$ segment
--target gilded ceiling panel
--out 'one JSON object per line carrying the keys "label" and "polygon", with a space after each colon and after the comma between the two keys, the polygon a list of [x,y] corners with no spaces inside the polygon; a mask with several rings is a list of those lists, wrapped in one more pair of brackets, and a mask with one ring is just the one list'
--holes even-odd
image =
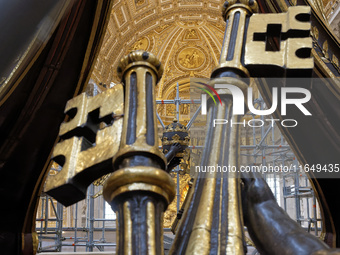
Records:
{"label": "gilded ceiling panel", "polygon": [[[217,65],[223,38],[225,24],[221,16],[221,8],[224,1],[203,1],[181,0],[174,1],[164,0],[130,0],[126,1],[117,1],[114,5],[103,44],[91,78],[98,84],[107,84],[119,82],[116,72],[117,63],[122,57],[132,50],[141,49],[149,51],[157,55],[164,66],[165,72],[157,88],[157,99],[164,99],[174,97],[173,91],[178,81],[181,87],[188,83],[190,77],[209,77],[212,69]],[[188,91],[183,88],[181,97],[188,97],[184,91]]]}

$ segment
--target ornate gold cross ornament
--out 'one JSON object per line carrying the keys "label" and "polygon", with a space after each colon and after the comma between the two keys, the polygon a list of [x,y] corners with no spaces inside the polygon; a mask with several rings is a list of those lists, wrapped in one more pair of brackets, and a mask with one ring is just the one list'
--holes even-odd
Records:
{"label": "ornate gold cross ornament", "polygon": [[311,77],[314,64],[313,58],[311,57],[312,43],[312,39],[310,36],[311,25],[310,21],[311,9],[307,6],[289,7],[287,13],[271,14],[254,14],[250,19],[247,35],[246,43],[244,64],[253,77],[272,77],[288,76]]}
{"label": "ornate gold cross ornament", "polygon": [[55,175],[49,176],[46,182],[45,190],[60,202],[66,206],[71,205],[85,198],[87,187],[98,178],[113,171],[112,160],[118,151],[121,137],[123,120],[122,118],[124,109],[123,90],[122,85],[118,85],[94,97],[88,97],[84,93],[70,100],[66,105],[65,112],[68,116],[68,120],[61,124],[59,134],[61,140],[55,147],[51,158],[58,163],[63,169]]}
{"label": "ornate gold cross ornament", "polygon": [[[117,85],[96,96],[89,98],[83,94],[69,101],[64,112],[70,117],[61,125],[59,134],[61,141],[56,145],[52,157],[63,168],[59,173],[48,178],[45,191],[66,206],[85,198],[87,186],[103,175],[112,173],[103,187],[103,196],[117,214],[117,254],[163,254],[163,213],[175,195],[175,185],[167,171],[167,159],[159,149],[157,129],[154,89],[163,72],[161,62],[152,54],[141,50],[132,52],[122,59],[117,70],[124,86]],[[212,73],[211,85],[228,84],[236,86],[246,94],[249,83],[240,79],[262,75],[263,67],[271,68],[281,76],[293,74],[300,71],[308,73],[313,67],[313,61],[309,56],[313,41],[308,37],[310,28],[309,19],[310,11],[308,7],[291,7],[286,14],[252,14],[258,10],[256,0],[231,0],[224,3],[223,16],[227,24],[219,64]],[[199,173],[187,197],[187,202],[170,254],[244,254],[244,216],[256,245],[265,252],[275,252],[282,248],[274,242],[266,244],[272,248],[267,250],[255,228],[267,229],[275,221],[260,222],[258,226],[253,220],[259,210],[266,211],[251,196],[241,197],[241,179],[238,173],[214,174]],[[222,104],[215,105],[208,100],[206,145],[203,152],[202,165],[231,165],[240,167],[240,130],[235,127],[213,126],[212,120],[217,118],[240,123],[241,115],[232,115],[233,97],[228,89],[216,89],[221,98]],[[265,185],[261,182],[263,195],[259,200],[271,198]],[[258,190],[249,188],[252,181],[244,179],[245,191],[250,190],[255,194]],[[314,240],[306,238],[316,247],[320,250],[324,247]],[[285,216],[273,205],[274,210],[283,220]],[[249,212],[242,208],[242,203],[252,210]],[[180,136],[173,140],[180,141]]]}

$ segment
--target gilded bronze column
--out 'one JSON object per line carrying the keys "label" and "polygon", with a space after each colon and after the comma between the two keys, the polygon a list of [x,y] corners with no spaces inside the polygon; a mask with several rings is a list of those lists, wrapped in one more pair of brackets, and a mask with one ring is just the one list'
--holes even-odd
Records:
{"label": "gilded bronze column", "polygon": [[118,74],[125,86],[125,108],[120,148],[113,161],[114,168],[118,170],[113,173],[104,186],[103,193],[105,200],[108,201],[117,215],[117,254],[163,254],[163,213],[175,195],[175,184],[166,171],[166,159],[158,147],[158,140],[154,92],[155,86],[163,72],[160,61],[153,54],[143,51],[134,51],[122,59],[118,67]]}
{"label": "gilded bronze column", "polygon": [[[233,254],[245,254],[243,227],[243,221],[241,201],[241,185],[239,173],[231,171],[225,173],[211,172],[199,172],[194,184],[189,194],[189,202],[186,207],[173,245],[169,254]],[[248,78],[248,71],[244,68],[242,59],[244,54],[247,27],[250,15],[258,9],[255,1],[242,1],[228,1],[224,4],[223,15],[226,21],[225,39],[224,40],[219,64],[211,76],[212,80],[210,85],[214,86],[221,98],[222,104],[213,105],[212,100],[208,101],[207,126],[207,131],[203,155],[200,166],[234,166],[237,172],[240,165],[240,148],[239,144],[241,115],[233,115],[233,98],[230,91],[222,88],[221,84],[231,84],[242,90],[245,95],[249,85],[239,78]],[[214,119],[228,120],[228,125],[214,125]]]}
{"label": "gilded bronze column", "polygon": [[249,77],[249,72],[244,66],[244,59],[246,40],[246,35],[250,16],[253,12],[257,12],[258,7],[256,0],[231,0],[225,2],[222,9],[222,15],[226,23],[226,28],[220,57],[219,64],[212,72],[211,78],[222,77]]}

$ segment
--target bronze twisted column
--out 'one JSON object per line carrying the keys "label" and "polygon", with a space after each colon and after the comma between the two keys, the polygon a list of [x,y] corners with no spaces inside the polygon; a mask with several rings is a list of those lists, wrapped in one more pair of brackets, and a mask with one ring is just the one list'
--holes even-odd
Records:
{"label": "bronze twisted column", "polygon": [[[245,254],[243,232],[243,222],[241,202],[241,193],[239,173],[230,172],[221,174],[216,172],[210,173],[199,172],[194,184],[189,194],[189,202],[186,207],[173,245],[169,254]],[[250,16],[257,8],[256,1],[238,1],[234,0],[225,2],[223,10],[223,16],[226,21],[225,37],[222,48],[220,62],[218,66],[211,75],[212,80],[210,85],[214,86],[221,98],[222,104],[213,105],[212,100],[208,101],[207,126],[207,132],[201,166],[235,166],[237,170],[240,164],[239,137],[240,115],[233,115],[233,97],[228,89],[219,89],[219,84],[231,84],[242,90],[245,95],[248,85],[239,78],[248,78],[248,71],[244,68],[242,57],[244,53],[246,39],[245,35]],[[223,119],[236,125],[214,125],[214,119]]]}
{"label": "bronze twisted column", "polygon": [[117,169],[108,180],[105,185],[103,191],[104,199],[108,201],[117,215],[117,254],[163,254],[163,213],[175,195],[175,184],[166,171],[166,159],[158,148],[158,140],[154,93],[154,89],[163,72],[160,62],[153,54],[143,51],[134,51],[122,59],[118,68],[118,72],[125,86],[125,110],[120,148],[113,161],[113,165]]}

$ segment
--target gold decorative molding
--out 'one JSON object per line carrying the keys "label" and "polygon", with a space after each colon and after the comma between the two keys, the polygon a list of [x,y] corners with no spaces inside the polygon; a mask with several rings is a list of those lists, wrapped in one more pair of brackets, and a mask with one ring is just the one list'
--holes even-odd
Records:
{"label": "gold decorative molding", "polygon": [[106,201],[113,201],[116,196],[125,192],[138,191],[150,191],[158,194],[161,196],[169,203],[172,201],[175,196],[175,185],[169,174],[164,171],[160,169],[147,166],[138,166],[136,167],[131,167],[118,170],[114,172],[104,185],[103,190],[103,196]]}

